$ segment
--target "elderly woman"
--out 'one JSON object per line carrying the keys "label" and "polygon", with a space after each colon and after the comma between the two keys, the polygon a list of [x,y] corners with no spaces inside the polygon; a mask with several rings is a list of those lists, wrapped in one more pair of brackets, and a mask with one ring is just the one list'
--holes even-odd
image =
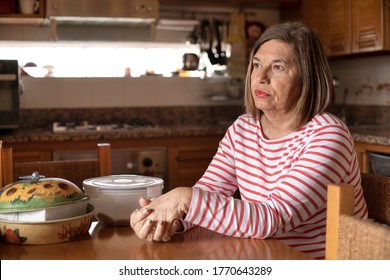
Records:
{"label": "elderly woman", "polygon": [[[346,125],[336,117],[325,111],[335,98],[331,71],[319,40],[313,31],[302,23],[290,22],[272,26],[264,32],[252,50],[245,83],[245,102],[246,114],[239,117],[228,129],[220,144],[217,152],[205,173],[193,187],[178,187],[152,201],[140,200],[142,208],[131,214],[131,226],[140,238],[158,241],[168,241],[175,232],[184,231],[195,225],[230,236],[263,239],[271,236],[316,258],[324,258],[325,244],[327,185],[332,182],[352,184],[355,188],[355,216],[367,217],[367,209],[360,184],[361,178],[353,140]],[[232,197],[238,188],[242,200]]]}

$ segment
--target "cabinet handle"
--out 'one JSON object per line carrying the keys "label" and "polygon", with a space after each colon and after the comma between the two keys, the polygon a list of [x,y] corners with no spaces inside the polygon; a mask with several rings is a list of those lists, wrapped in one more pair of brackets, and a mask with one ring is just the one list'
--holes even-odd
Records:
{"label": "cabinet handle", "polygon": [[372,27],[361,28],[358,32],[358,38],[356,42],[359,46],[360,47],[376,46],[375,45],[375,44],[378,39],[377,35],[375,31],[375,27],[371,26]]}
{"label": "cabinet handle", "polygon": [[372,47],[376,45],[376,37],[375,39],[369,40],[360,40],[356,42],[360,49],[361,48]]}

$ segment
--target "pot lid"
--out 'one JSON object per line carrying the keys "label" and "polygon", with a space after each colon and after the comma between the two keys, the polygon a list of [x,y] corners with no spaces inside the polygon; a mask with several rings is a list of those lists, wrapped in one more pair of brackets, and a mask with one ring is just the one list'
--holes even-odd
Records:
{"label": "pot lid", "polygon": [[65,179],[59,178],[46,178],[34,172],[33,176],[26,176],[27,179],[18,181],[10,184],[0,190],[0,213],[29,211],[43,209],[68,204],[83,199],[88,199],[88,196],[85,195],[80,188],[73,183]]}
{"label": "pot lid", "polygon": [[151,187],[155,187],[159,186],[163,189],[163,179],[155,177],[138,175],[112,175],[108,176],[98,177],[84,180],[83,184],[84,188],[96,188],[106,190],[132,190],[143,189]]}

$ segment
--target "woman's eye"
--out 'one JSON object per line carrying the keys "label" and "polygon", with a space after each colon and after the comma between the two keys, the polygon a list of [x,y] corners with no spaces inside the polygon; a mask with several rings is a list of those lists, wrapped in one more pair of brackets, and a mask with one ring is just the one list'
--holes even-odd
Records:
{"label": "woman's eye", "polygon": [[257,68],[256,69],[260,68],[260,64],[258,63],[253,63],[253,68]]}
{"label": "woman's eye", "polygon": [[281,65],[274,65],[274,69],[277,71],[283,71],[284,69],[285,68]]}

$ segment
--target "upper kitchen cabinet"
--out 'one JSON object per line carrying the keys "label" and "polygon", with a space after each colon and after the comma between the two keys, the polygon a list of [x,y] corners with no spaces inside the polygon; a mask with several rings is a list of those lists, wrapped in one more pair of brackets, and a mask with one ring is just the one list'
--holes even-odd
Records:
{"label": "upper kitchen cabinet", "polygon": [[324,46],[326,54],[330,57],[343,56],[348,55],[390,50],[390,0],[302,0],[299,5],[283,5],[281,11],[282,19],[303,19],[306,23],[310,25],[320,38]]}
{"label": "upper kitchen cabinet", "polygon": [[302,12],[302,16],[307,24],[311,27],[320,39],[323,44],[326,40],[326,35],[325,31],[326,31],[325,25],[326,25],[325,19],[326,19],[323,15],[323,13],[326,8],[326,3],[322,0],[304,0],[301,2]]}
{"label": "upper kitchen cabinet", "polygon": [[390,50],[390,8],[390,0],[361,0],[359,1],[352,1],[352,53],[356,53],[383,50]]}
{"label": "upper kitchen cabinet", "polygon": [[325,45],[326,51],[329,56],[334,56],[388,50],[390,49],[389,38],[389,11],[390,9],[388,0],[329,0],[327,3],[327,40]]}
{"label": "upper kitchen cabinet", "polygon": [[45,0],[0,0],[0,23],[13,24],[17,23],[18,24],[32,23],[33,24],[42,22],[45,16]]}
{"label": "upper kitchen cabinet", "polygon": [[[53,19],[56,21],[65,21],[71,24],[75,23],[80,25],[93,22],[102,25],[106,23],[117,23],[124,22],[133,24],[140,23],[141,25],[147,22],[155,22],[159,15],[159,0],[118,0],[114,1],[102,0],[1,0],[0,7],[0,24],[10,24],[14,25],[27,24],[37,24],[48,25]],[[34,5],[34,12],[30,13],[23,12],[24,3]],[[24,19],[40,19],[35,21],[31,20],[29,21]]]}
{"label": "upper kitchen cabinet", "polygon": [[338,55],[342,55],[351,53],[351,46],[352,42],[351,37],[352,32],[351,17],[351,0],[329,0],[324,7],[327,15],[325,18],[327,21],[325,25],[324,40],[324,45],[325,51],[329,56]]}
{"label": "upper kitchen cabinet", "polygon": [[225,1],[217,0],[160,0],[160,5],[191,6],[202,6],[225,7],[252,7],[256,8],[261,7],[265,5],[271,4],[290,3],[299,3],[301,0],[223,0]]}
{"label": "upper kitchen cabinet", "polygon": [[123,0],[117,1],[95,0],[46,0],[47,9],[46,12],[46,16],[51,18],[56,17],[98,18],[115,19],[119,18],[124,19],[138,18],[147,19],[157,19],[159,14],[159,0]]}

